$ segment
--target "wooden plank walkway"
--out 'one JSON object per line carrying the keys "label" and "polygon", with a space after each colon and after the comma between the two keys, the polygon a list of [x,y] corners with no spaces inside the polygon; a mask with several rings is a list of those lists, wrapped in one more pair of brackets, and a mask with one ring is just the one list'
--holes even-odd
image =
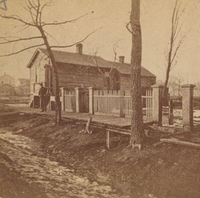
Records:
{"label": "wooden plank walkway", "polygon": [[[98,124],[107,126],[111,126],[119,128],[125,128],[130,127],[131,123],[130,117],[128,118],[123,118],[114,116],[106,115],[100,115],[85,113],[76,113],[66,112],[62,111],[62,116],[63,118],[72,119],[80,121],[84,121],[87,122],[88,118],[92,117],[92,122]],[[24,108],[23,108],[19,111],[26,113],[34,113],[41,114],[45,115],[45,114],[54,116],[54,111],[42,112],[40,112],[40,109]],[[149,120],[144,119],[144,123],[147,124],[150,122],[152,122],[152,120],[147,119]]]}

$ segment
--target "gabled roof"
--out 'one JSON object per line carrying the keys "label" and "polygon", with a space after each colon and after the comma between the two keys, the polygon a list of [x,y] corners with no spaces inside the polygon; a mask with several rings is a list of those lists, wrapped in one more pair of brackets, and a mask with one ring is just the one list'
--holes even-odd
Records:
{"label": "gabled roof", "polygon": [[[55,59],[57,63],[63,63],[67,64],[80,65],[93,67],[97,67],[97,65],[101,68],[112,68],[113,66],[113,62],[105,60],[102,58],[98,56],[82,54],[75,53],[62,51],[53,50],[53,52]],[[114,62],[114,68],[116,68],[121,74],[125,74],[129,75],[131,72],[131,68],[130,64],[126,63],[120,63],[116,62],[115,64]],[[46,49],[40,48],[38,49],[37,49],[27,66],[29,69],[32,65],[32,64],[37,56],[39,52],[40,52],[48,56],[48,53]],[[153,74],[143,67],[142,68],[142,76],[155,77]]]}
{"label": "gabled roof", "polygon": [[6,76],[7,76],[15,80],[16,79],[8,74],[4,73],[4,75],[0,76],[0,78],[2,78]]}
{"label": "gabled roof", "polygon": [[[114,65],[115,68],[122,74],[130,75],[131,73],[131,65],[127,63],[123,63],[115,62]],[[157,77],[146,69],[147,68],[142,67],[141,70],[141,74],[142,76],[151,77]]]}
{"label": "gabled roof", "polygon": [[14,87],[9,84],[5,83],[6,84],[1,84],[0,87],[1,88],[5,86],[8,86],[14,89]]}
{"label": "gabled roof", "polygon": [[[98,67],[96,66],[103,68],[111,68],[112,66],[109,62],[98,56],[82,54],[61,51],[53,50],[53,52],[55,59],[57,63],[64,63],[76,65],[80,65],[94,67]],[[34,54],[31,60],[27,66],[29,68],[30,68],[33,62],[38,51],[41,52],[47,56],[48,56],[48,53],[46,49],[39,48]]]}

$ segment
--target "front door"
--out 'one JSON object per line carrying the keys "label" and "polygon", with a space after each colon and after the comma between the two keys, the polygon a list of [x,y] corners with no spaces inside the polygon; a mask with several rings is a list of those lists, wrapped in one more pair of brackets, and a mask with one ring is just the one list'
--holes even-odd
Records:
{"label": "front door", "polygon": [[80,96],[79,100],[80,102],[79,101],[80,109],[80,113],[89,113],[89,90],[85,89],[81,89],[83,90],[80,90]]}

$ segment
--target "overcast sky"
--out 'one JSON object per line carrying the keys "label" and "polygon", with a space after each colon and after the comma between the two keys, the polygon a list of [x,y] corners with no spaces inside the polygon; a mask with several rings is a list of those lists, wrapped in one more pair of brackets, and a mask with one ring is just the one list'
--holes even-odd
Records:
{"label": "overcast sky", "polygon": [[[99,29],[96,33],[90,36],[83,44],[83,52],[87,54],[94,54],[98,49],[98,55],[107,60],[113,60],[114,56],[113,49],[113,45],[117,42],[118,47],[117,52],[118,56],[125,55],[125,62],[130,63],[131,41],[131,35],[127,30],[125,26],[129,20],[130,10],[130,4],[131,0],[53,0],[51,7],[46,8],[43,16],[43,20],[48,21],[61,21],[75,18],[84,14],[94,12],[93,14],[89,14],[75,23],[61,26],[49,27],[45,30],[50,34],[49,39],[50,43],[58,45],[65,44],[70,44],[80,40],[94,30]],[[142,47],[143,45],[142,58],[142,66],[146,68],[156,75],[158,79],[164,80],[166,64],[165,53],[168,48],[170,33],[170,25],[172,12],[175,0],[141,0]],[[186,9],[181,18],[183,25],[182,31],[180,36],[186,36],[177,57],[177,65],[172,71],[172,75],[183,75],[185,78],[185,83],[192,83],[200,81],[200,8],[199,0],[182,0],[182,6],[187,5]],[[36,49],[32,49],[21,54],[10,57],[0,58],[0,75],[5,72],[17,78],[22,77],[29,77],[29,70],[25,67]],[[38,31],[30,27],[23,31],[19,31],[24,28],[15,22],[0,19],[0,36],[8,35],[25,37],[39,35]],[[13,15],[18,15],[30,22],[29,14],[21,7],[23,0],[7,0],[8,11],[0,10],[0,14]],[[38,40],[33,42],[25,42],[9,46],[5,45],[0,45],[0,54],[4,54],[21,49],[26,46],[43,42]],[[75,47],[70,48],[66,48],[65,51],[75,52]]]}

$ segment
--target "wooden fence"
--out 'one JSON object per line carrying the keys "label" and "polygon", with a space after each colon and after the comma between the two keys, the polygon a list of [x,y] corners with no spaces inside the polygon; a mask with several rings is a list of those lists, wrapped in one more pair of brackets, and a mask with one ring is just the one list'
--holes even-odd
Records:
{"label": "wooden fence", "polygon": [[107,91],[103,90],[94,90],[93,99],[94,97],[94,114],[108,114],[116,116],[119,116],[120,112],[120,98],[121,100],[120,92],[116,90],[111,90]]}
{"label": "wooden fence", "polygon": [[[115,116],[120,116],[120,111],[123,111],[123,114],[127,117],[131,116],[132,109],[131,96],[130,91],[125,91],[121,92],[116,90],[112,90],[106,91],[108,90],[94,90],[93,99],[94,97],[94,114],[107,114]],[[142,96],[142,98],[143,116],[150,118],[153,116],[153,100],[152,89],[148,89],[145,96]]]}
{"label": "wooden fence", "polygon": [[[80,113],[100,114],[117,116],[118,117],[131,117],[132,107],[131,96],[130,91],[104,90],[95,90],[91,87],[85,88],[80,88],[78,87],[73,90],[69,90],[63,87],[61,90],[61,100],[62,110],[64,111]],[[143,116],[153,121],[158,122],[158,126],[162,124],[162,115],[161,100],[160,102],[163,87],[159,85],[154,85],[146,91],[146,94],[142,98],[142,102]]]}
{"label": "wooden fence", "polygon": [[65,90],[64,93],[65,94],[64,97],[64,103],[63,107],[64,111],[69,112],[76,112],[76,95],[75,90]]}

